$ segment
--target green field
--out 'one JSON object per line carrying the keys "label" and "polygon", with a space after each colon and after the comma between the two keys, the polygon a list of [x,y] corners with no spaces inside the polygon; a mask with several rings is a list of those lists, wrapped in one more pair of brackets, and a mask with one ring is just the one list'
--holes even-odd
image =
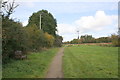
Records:
{"label": "green field", "polygon": [[56,52],[57,54],[58,48],[52,48],[54,49],[49,49],[49,50],[38,53],[34,53],[28,54],[28,59],[24,60],[16,60],[18,61],[12,60],[12,62],[5,65],[3,65],[3,71],[2,75],[3,73],[3,78],[43,78],[45,75],[48,68],[48,65],[51,63],[52,59],[55,55]]}
{"label": "green field", "polygon": [[66,47],[64,53],[63,61],[64,77],[67,78],[117,78],[118,76],[118,47],[106,47],[85,45],[80,45],[78,46],[74,46]]}

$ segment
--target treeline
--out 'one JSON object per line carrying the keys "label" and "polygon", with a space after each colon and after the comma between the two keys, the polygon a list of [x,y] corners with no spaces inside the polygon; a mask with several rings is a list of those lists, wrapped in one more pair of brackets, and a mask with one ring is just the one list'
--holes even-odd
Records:
{"label": "treeline", "polygon": [[64,42],[64,44],[76,44],[89,43],[111,43],[115,46],[120,46],[120,40],[118,39],[120,39],[119,35],[113,34],[112,35],[108,37],[104,37],[96,38],[92,37],[92,35],[83,35],[79,38],[81,39],[74,39],[70,41]]}
{"label": "treeline", "polygon": [[[43,10],[39,11],[37,13],[33,13],[33,15],[29,17],[29,21],[27,22],[29,22],[27,26],[23,26],[21,22],[13,20],[15,19],[9,19],[10,14],[8,13],[4,14],[4,12],[3,11],[2,18],[2,49],[3,63],[6,63],[9,59],[14,57],[15,50],[16,51],[21,51],[25,54],[30,51],[40,51],[45,48],[57,47],[61,47],[62,45],[62,40],[63,40],[62,36],[57,35],[56,33],[57,29],[56,30],[57,24],[56,19],[54,19],[54,18],[51,13],[50,13],[46,10]],[[40,19],[39,15],[40,13],[44,14],[42,16],[42,25],[41,23],[42,29],[39,28],[39,26]],[[5,6],[7,6],[7,2],[4,2],[2,7],[5,8]],[[10,6],[8,6],[8,7],[12,7]]]}

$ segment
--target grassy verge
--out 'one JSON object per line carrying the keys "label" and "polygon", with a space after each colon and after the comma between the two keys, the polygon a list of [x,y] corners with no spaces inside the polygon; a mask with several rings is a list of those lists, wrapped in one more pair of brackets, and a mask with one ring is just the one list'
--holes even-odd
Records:
{"label": "grassy verge", "polygon": [[66,47],[64,53],[63,61],[64,77],[67,78],[117,78],[118,76],[118,48],[116,47],[107,47],[91,45],[80,45],[78,46],[74,46]]}
{"label": "grassy verge", "polygon": [[54,49],[50,49],[46,51],[44,51],[40,53],[32,53],[28,55],[28,59],[24,60],[16,60],[18,61],[13,60],[12,62],[5,65],[3,65],[3,71],[2,75],[3,73],[3,78],[43,78],[45,75],[49,65],[50,64],[52,59],[55,55],[56,52],[57,54],[58,48],[52,48]]}

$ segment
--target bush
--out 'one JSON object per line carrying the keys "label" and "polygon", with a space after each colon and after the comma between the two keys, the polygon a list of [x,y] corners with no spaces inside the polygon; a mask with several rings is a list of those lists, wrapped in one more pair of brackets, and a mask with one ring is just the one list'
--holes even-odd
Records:
{"label": "bush", "polygon": [[27,38],[28,42],[27,40],[27,45],[30,51],[38,50],[42,49],[40,48],[44,46],[44,40],[45,40],[43,31],[39,29],[38,28],[34,23],[33,25],[29,26],[28,25],[25,29],[27,33],[28,39]]}
{"label": "bush", "polygon": [[59,47],[63,46],[62,45],[62,40],[63,40],[62,36],[56,35],[55,39],[54,46]]}
{"label": "bush", "polygon": [[55,39],[54,38],[54,37],[46,32],[45,35],[44,33],[46,47],[52,47]]}
{"label": "bush", "polygon": [[25,52],[27,47],[26,44],[26,34],[24,28],[23,28],[21,23],[19,22],[15,22],[14,20],[3,17],[2,24],[2,49],[3,61],[3,63],[5,58],[5,60],[12,57],[13,57],[14,53],[16,50],[20,50],[24,52]]}
{"label": "bush", "polygon": [[112,40],[112,44],[115,46],[120,46],[120,39],[119,35],[112,34],[114,35],[111,36]]}

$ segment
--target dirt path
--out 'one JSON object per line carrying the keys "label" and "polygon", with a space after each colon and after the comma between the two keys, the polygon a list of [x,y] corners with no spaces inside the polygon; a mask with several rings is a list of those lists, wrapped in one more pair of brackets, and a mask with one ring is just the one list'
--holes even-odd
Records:
{"label": "dirt path", "polygon": [[62,59],[64,48],[60,48],[60,50],[59,51],[53,59],[52,63],[51,63],[47,73],[46,78],[63,78],[62,64]]}

